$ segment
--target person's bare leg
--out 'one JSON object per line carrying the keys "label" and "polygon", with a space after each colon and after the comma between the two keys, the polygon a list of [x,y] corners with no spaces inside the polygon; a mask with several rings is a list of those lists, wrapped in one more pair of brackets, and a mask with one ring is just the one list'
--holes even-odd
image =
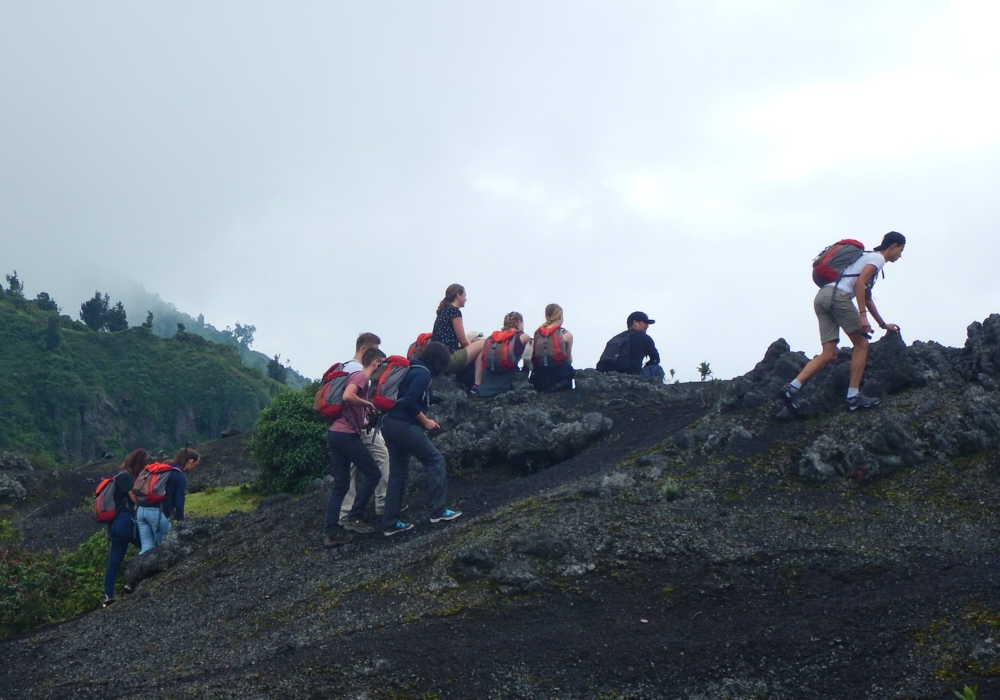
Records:
{"label": "person's bare leg", "polygon": [[481,338],[466,346],[467,354],[468,354],[466,367],[476,361],[482,352],[485,345],[485,339]]}
{"label": "person's bare leg", "polygon": [[482,362],[476,362],[475,367],[475,375],[474,384],[477,386],[481,385],[484,368]]}
{"label": "person's bare leg", "polygon": [[834,340],[822,344],[822,353],[809,361],[796,378],[803,385],[825,367],[837,359],[838,351],[838,341]]}
{"label": "person's bare leg", "polygon": [[854,346],[850,368],[850,381],[849,388],[854,389],[859,389],[864,374],[869,346],[869,341],[860,330],[854,333],[848,334]]}

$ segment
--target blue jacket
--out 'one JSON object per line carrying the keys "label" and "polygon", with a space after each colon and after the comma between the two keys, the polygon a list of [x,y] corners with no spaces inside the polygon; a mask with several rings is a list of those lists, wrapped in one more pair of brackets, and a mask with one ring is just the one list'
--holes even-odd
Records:
{"label": "blue jacket", "polygon": [[172,468],[167,481],[165,497],[161,505],[161,510],[169,519],[172,515],[178,521],[184,520],[184,512],[187,482],[187,478],[180,465],[171,463]]}
{"label": "blue jacket", "polygon": [[431,385],[432,381],[429,368],[422,362],[418,360],[412,360],[410,368],[400,383],[398,397],[394,406],[385,416],[402,420],[422,428],[416,417],[420,412],[425,414],[429,411],[432,395]]}

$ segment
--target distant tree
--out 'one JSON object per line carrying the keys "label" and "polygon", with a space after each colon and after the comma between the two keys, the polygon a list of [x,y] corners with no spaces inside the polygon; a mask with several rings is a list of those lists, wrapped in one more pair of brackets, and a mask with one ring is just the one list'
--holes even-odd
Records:
{"label": "distant tree", "polygon": [[267,362],[267,373],[270,378],[280,383],[285,384],[287,375],[287,368],[282,365],[280,361],[280,354],[277,354]]}
{"label": "distant tree", "polygon": [[197,322],[199,327],[203,327],[205,324],[204,315],[200,313],[197,318]]}
{"label": "distant tree", "polygon": [[233,335],[241,346],[245,349],[249,349],[254,341],[254,336],[256,329],[254,325],[241,325],[237,320]]}
{"label": "distant tree", "polygon": [[182,333],[186,331],[186,326],[182,323],[177,323],[177,331],[178,333]]}
{"label": "distant tree", "polygon": [[94,297],[81,305],[80,318],[88,328],[94,331],[100,331],[105,327],[109,306],[109,297],[106,293],[102,296],[99,291],[95,291]]}
{"label": "distant tree", "polygon": [[712,376],[712,371],[708,362],[702,362],[697,368],[701,378],[701,381],[706,381],[708,377]]}
{"label": "distant tree", "polygon": [[118,332],[128,329],[128,323],[125,310],[122,303],[117,301],[116,305],[108,310],[105,316],[105,328],[111,332]]}
{"label": "distant tree", "polygon": [[8,295],[24,298],[23,285],[17,276],[17,272],[15,269],[12,274],[4,275],[9,285],[7,292]]}
{"label": "distant tree", "polygon": [[146,321],[142,324],[142,327],[152,331],[153,326],[153,322],[154,316],[152,311],[148,311],[147,314]]}
{"label": "distant tree", "polygon": [[58,316],[52,316],[48,318],[48,322],[45,334],[45,340],[46,348],[51,351],[59,347],[62,339],[61,332],[61,318]]}
{"label": "distant tree", "polygon": [[35,303],[38,309],[42,311],[52,311],[59,312],[59,308],[55,301],[45,292],[40,292],[35,299]]}

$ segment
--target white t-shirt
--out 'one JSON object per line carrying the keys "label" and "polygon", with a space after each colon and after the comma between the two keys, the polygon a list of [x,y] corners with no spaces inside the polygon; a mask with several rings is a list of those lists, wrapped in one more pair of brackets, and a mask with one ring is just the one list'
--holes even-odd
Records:
{"label": "white t-shirt", "polygon": [[360,362],[352,358],[344,363],[343,362],[342,370],[351,374],[362,371],[363,367]]}
{"label": "white t-shirt", "polygon": [[[876,267],[877,271],[872,277],[868,284],[869,290],[873,287],[878,276],[878,271],[881,271],[885,263],[885,259],[880,252],[869,252],[864,254],[856,261],[845,270],[840,280],[836,284],[838,289],[846,293],[853,299],[855,294],[855,285],[859,276],[867,265],[871,265]],[[833,286],[834,283],[829,283],[826,287]]]}

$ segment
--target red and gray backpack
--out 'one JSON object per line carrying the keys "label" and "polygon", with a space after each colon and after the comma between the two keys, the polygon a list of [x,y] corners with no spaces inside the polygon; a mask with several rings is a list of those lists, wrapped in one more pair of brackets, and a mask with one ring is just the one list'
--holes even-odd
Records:
{"label": "red and gray backpack", "polygon": [[505,331],[494,331],[486,342],[481,356],[482,368],[495,372],[507,372],[516,368],[519,358],[515,352],[515,340],[520,331],[516,330],[509,330]]}
{"label": "red and gray backpack", "polygon": [[433,333],[423,333],[418,335],[416,341],[410,345],[407,352],[406,359],[418,359],[426,347],[427,343],[433,339]]}
{"label": "red and gray backpack", "polygon": [[845,276],[854,277],[859,275],[844,275],[844,271],[865,253],[864,244],[856,240],[850,239],[844,239],[826,248],[814,259],[812,276],[815,284],[821,288],[838,281]]}
{"label": "red and gray backpack", "polygon": [[531,361],[533,367],[544,367],[562,365],[567,361],[568,357],[564,335],[565,331],[558,325],[539,327],[534,336]]}
{"label": "red and gray backpack", "polygon": [[351,374],[345,371],[343,363],[336,363],[325,372],[322,379],[322,383],[314,398],[313,410],[329,423],[333,423],[343,415],[343,397]]}
{"label": "red and gray backpack", "polygon": [[115,480],[122,472],[120,472],[114,476],[106,478],[100,482],[95,491],[95,499],[94,510],[95,518],[98,523],[108,523],[113,521],[116,516],[116,510],[114,494],[115,492]]}
{"label": "red and gray backpack", "polygon": [[394,407],[399,395],[400,384],[411,367],[410,361],[406,358],[396,355],[392,355],[387,358],[373,375],[373,382],[375,386],[375,391],[371,401],[381,413],[389,412]]}
{"label": "red and gray backpack", "polygon": [[133,491],[140,505],[149,507],[156,506],[164,501],[168,479],[172,470],[183,471],[179,468],[165,463],[154,463],[145,467],[136,479]]}

